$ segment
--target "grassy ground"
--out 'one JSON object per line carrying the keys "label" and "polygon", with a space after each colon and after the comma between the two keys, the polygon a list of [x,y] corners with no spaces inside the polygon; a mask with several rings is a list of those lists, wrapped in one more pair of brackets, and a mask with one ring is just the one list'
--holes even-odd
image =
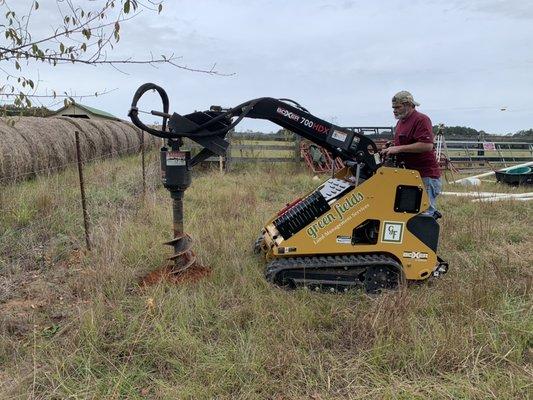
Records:
{"label": "grassy ground", "polygon": [[244,158],[248,157],[259,158],[281,158],[288,159],[289,161],[294,159],[294,147],[288,147],[288,150],[267,150],[245,149],[232,149],[231,153],[232,157],[237,158]]}
{"label": "grassy ground", "polygon": [[[232,139],[231,141],[232,145],[239,145],[250,146],[250,148],[243,149],[231,148],[231,156],[235,158],[283,158],[292,160],[294,157],[294,148],[295,144],[294,141],[257,140],[243,139]],[[287,149],[270,149],[266,150],[254,146],[272,146],[283,147]]]}
{"label": "grassy ground", "polygon": [[295,143],[291,140],[287,141],[279,140],[256,140],[250,139],[232,138],[232,143],[246,145],[269,145],[282,146],[293,147]]}
{"label": "grassy ground", "polygon": [[[531,395],[533,351],[531,218],[532,202],[472,203],[464,198],[439,198],[444,215],[439,253],[451,263],[450,273],[441,280],[372,298],[360,293],[336,295],[300,291],[287,292],[271,286],[263,279],[263,262],[251,253],[251,245],[264,221],[287,202],[317,185],[310,174],[288,166],[250,167],[224,175],[209,171],[197,172],[192,187],[186,192],[186,228],[196,238],[195,249],[205,265],[212,267],[212,275],[196,283],[176,286],[162,284],[142,289],[136,285],[140,276],[162,265],[170,250],[159,244],[170,238],[171,214],[169,195],[158,184],[157,160],[152,155],[147,194],[143,200],[138,157],[91,165],[85,169],[94,251],[85,254],[76,170],[1,189],[0,201],[0,398],[213,399],[488,399],[525,399]],[[484,190],[513,191],[495,184],[484,183]]]}

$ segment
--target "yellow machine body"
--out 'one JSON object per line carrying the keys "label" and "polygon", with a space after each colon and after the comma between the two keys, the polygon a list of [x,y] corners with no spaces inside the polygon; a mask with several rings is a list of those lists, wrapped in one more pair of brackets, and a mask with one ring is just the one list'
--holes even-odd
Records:
{"label": "yellow machine body", "polygon": [[[407,229],[407,222],[418,213],[400,212],[395,211],[395,201],[398,186],[418,187],[421,191],[420,213],[429,207],[429,200],[421,178],[417,171],[400,168],[381,167],[375,174],[340,197],[330,204],[331,209],[313,221],[286,240],[280,235],[273,222],[278,216],[271,219],[263,230],[263,248],[267,260],[288,257],[358,254],[385,254],[395,259],[401,264],[405,278],[409,280],[423,280],[429,277],[438,263],[436,252]],[[351,239],[354,229],[366,220],[379,220],[377,243],[373,244],[352,243]],[[335,178],[345,180],[354,180],[349,168],[343,168],[335,174]]]}

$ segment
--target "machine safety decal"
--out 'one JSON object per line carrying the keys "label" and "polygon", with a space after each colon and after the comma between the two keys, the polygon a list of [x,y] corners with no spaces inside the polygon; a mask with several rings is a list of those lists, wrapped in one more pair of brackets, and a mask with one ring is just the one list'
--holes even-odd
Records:
{"label": "machine safety decal", "polygon": [[403,240],[404,222],[388,221],[384,221],[383,228],[383,232],[381,242],[388,243],[392,243],[401,244]]}
{"label": "machine safety decal", "polygon": [[167,154],[166,161],[166,165],[171,166],[185,166],[186,164],[186,154],[185,152],[175,151],[169,151]]}
{"label": "machine safety decal", "polygon": [[342,131],[334,130],[332,134],[332,138],[339,141],[344,142],[346,139],[348,135]]}
{"label": "machine safety decal", "polygon": [[[322,217],[316,220],[312,225],[307,228],[306,233],[312,238],[314,243],[317,244],[332,233],[336,231],[353,218],[364,210],[370,206],[366,204],[354,212],[347,216],[345,215],[348,211],[357,206],[365,199],[364,195],[360,192],[352,193],[352,194],[343,201],[340,201],[335,204],[333,210],[327,213]],[[329,225],[331,229],[326,230]],[[335,224],[338,220],[340,222]]]}

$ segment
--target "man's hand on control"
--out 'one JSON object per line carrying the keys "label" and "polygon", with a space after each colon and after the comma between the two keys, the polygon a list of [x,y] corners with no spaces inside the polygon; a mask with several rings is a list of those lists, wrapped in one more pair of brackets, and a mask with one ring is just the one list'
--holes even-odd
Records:
{"label": "man's hand on control", "polygon": [[409,144],[389,147],[384,149],[379,153],[385,158],[391,155],[402,153],[421,153],[433,150],[433,143],[419,142]]}
{"label": "man's hand on control", "polygon": [[386,158],[391,155],[398,154],[402,152],[402,147],[400,146],[391,146],[381,150],[380,154],[384,157]]}

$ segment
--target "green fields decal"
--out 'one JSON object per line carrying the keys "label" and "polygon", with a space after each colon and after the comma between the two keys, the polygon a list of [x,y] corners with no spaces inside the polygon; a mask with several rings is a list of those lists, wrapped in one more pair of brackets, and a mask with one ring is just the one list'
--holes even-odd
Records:
{"label": "green fields decal", "polygon": [[320,232],[333,222],[338,220],[341,221],[345,218],[345,214],[364,200],[363,194],[359,192],[353,194],[342,202],[338,202],[334,205],[333,210],[329,212],[320,218],[315,221],[307,230],[307,234],[313,239],[317,239]]}

